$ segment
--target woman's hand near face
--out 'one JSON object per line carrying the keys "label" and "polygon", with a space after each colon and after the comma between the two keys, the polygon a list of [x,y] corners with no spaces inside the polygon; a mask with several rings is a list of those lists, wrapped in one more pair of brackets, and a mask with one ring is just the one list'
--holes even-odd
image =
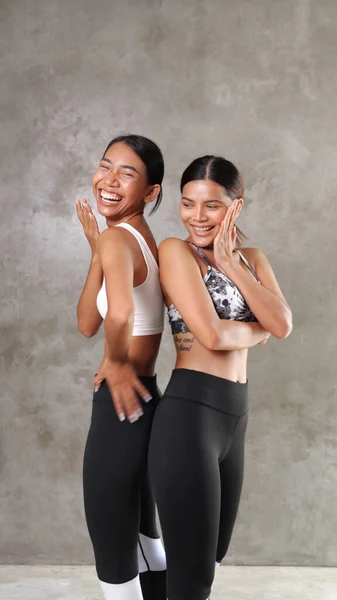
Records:
{"label": "woman's hand near face", "polygon": [[235,223],[237,217],[241,210],[241,204],[235,199],[228,209],[213,243],[214,253],[214,259],[217,266],[224,271],[226,270],[226,265],[230,264],[233,260],[233,252],[235,248],[237,233]]}
{"label": "woman's hand near face", "polygon": [[97,248],[97,244],[100,233],[97,221],[87,200],[83,199],[82,201],[76,200],[76,208],[78,217],[81,223],[86,237],[88,241],[92,251],[93,255],[96,255],[98,253]]}

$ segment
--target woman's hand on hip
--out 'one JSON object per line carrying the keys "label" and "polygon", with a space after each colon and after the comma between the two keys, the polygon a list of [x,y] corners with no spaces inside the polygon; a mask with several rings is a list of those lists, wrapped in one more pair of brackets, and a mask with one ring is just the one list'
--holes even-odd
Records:
{"label": "woman's hand on hip", "polygon": [[97,244],[100,233],[97,221],[89,204],[86,199],[82,199],[82,201],[76,200],[76,209],[78,217],[81,223],[86,237],[88,241],[91,248],[93,254],[97,254]]}
{"label": "woman's hand on hip", "polygon": [[95,392],[97,392],[104,379],[105,380],[111,393],[113,403],[120,421],[124,421],[126,418],[132,423],[136,421],[142,416],[143,412],[138,395],[146,402],[150,401],[152,398],[149,392],[139,379],[131,363],[125,363],[115,362],[106,357],[104,357],[97,373],[94,379],[94,384]]}

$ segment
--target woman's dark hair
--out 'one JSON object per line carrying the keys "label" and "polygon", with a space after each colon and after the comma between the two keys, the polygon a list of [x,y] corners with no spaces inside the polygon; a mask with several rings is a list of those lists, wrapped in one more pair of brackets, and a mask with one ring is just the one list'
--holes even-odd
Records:
{"label": "woman's dark hair", "polygon": [[[161,184],[164,176],[164,161],[161,151],[157,145],[149,139],[140,135],[128,134],[116,137],[109,143],[102,157],[104,157],[109,148],[116,143],[123,142],[137,154],[144,164],[146,168],[148,181],[149,185]],[[158,208],[162,200],[162,187],[156,199],[155,204],[150,213],[151,216]]]}
{"label": "woman's dark hair", "polygon": [[[180,187],[181,192],[186,184],[192,181],[201,180],[210,180],[224,187],[228,196],[233,200],[244,197],[244,188],[242,176],[234,164],[221,156],[207,155],[196,159],[186,168],[182,175]],[[238,246],[241,246],[244,239],[248,239],[237,226],[237,240]]]}

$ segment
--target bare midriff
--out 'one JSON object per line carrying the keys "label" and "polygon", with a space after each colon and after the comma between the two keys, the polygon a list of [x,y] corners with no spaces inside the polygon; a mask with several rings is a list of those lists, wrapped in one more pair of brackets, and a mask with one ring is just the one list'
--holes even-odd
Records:
{"label": "bare midriff", "polygon": [[155,372],[155,365],[159,350],[162,334],[154,334],[156,335],[138,336],[133,337],[129,349],[128,357],[130,362],[132,363],[136,371],[139,376],[153,376]]}
{"label": "bare midriff", "polygon": [[212,351],[206,348],[199,343],[191,332],[176,334],[173,336],[177,351],[176,368],[181,368],[199,371],[236,382],[242,383],[246,383],[247,379],[247,360],[248,350],[222,351]]}

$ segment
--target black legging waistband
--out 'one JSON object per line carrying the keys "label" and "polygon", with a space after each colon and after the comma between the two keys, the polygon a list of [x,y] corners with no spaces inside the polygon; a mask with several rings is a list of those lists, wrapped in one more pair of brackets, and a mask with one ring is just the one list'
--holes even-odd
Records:
{"label": "black legging waistband", "polygon": [[176,397],[205,405],[215,410],[228,414],[239,416],[246,414],[248,410],[248,383],[243,384],[195,370],[185,369],[174,369],[164,395],[166,397]]}

